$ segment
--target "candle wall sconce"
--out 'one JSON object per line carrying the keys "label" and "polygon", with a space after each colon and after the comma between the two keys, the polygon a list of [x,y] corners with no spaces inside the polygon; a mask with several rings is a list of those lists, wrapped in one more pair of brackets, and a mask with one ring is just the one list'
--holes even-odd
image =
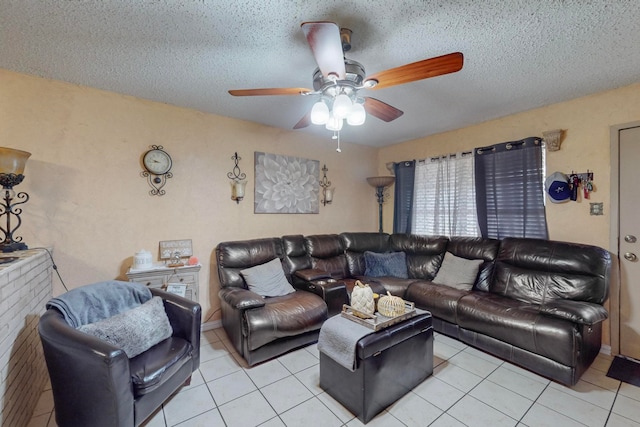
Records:
{"label": "candle wall sconce", "polygon": [[325,163],[322,168],[323,174],[323,178],[321,179],[319,184],[322,189],[322,193],[323,199],[322,197],[321,203],[325,206],[332,203],[335,188],[331,187],[331,182],[327,178],[326,173],[328,170]]}
{"label": "candle wall sconce", "polygon": [[231,199],[236,201],[237,205],[244,197],[245,191],[245,187],[247,183],[246,179],[246,174],[241,172],[238,161],[242,159],[238,155],[236,151],[231,158],[234,162],[234,166],[231,172],[228,173],[227,176],[230,180],[231,190]]}
{"label": "candle wall sconce", "polygon": [[560,150],[561,145],[564,132],[561,128],[554,130],[542,132],[543,136],[543,140],[545,141],[545,145],[548,151],[556,151]]}

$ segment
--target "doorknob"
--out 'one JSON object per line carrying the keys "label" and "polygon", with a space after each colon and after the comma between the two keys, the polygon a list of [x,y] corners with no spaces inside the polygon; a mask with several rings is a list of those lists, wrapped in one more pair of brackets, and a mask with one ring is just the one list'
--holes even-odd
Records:
{"label": "doorknob", "polygon": [[633,253],[629,252],[626,252],[623,257],[629,261],[635,261],[637,260],[637,256]]}
{"label": "doorknob", "polygon": [[626,235],[624,238],[625,242],[630,243],[636,243],[637,239],[636,236],[632,235]]}

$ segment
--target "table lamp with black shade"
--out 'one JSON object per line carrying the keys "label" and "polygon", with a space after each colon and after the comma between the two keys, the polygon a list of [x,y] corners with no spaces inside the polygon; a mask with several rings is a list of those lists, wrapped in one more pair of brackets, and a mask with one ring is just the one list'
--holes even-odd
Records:
{"label": "table lamp with black shade", "polygon": [[[24,178],[23,174],[26,162],[31,154],[25,151],[2,147],[0,147],[0,185],[2,185],[2,191],[0,194],[0,232],[5,235],[3,240],[0,244],[0,250],[3,252],[10,252],[27,249],[27,245],[22,242],[22,237],[14,237],[14,233],[20,226],[22,222],[20,215],[23,209],[18,206],[27,202],[29,198],[28,194],[24,192],[16,193],[12,188],[21,183]],[[3,221],[2,216],[6,217],[6,227],[2,226]]]}

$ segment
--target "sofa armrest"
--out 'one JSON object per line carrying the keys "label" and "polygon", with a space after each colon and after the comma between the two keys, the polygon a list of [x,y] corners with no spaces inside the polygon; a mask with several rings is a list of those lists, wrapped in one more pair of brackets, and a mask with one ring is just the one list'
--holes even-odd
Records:
{"label": "sofa armrest", "polygon": [[233,287],[229,287],[219,290],[219,297],[234,309],[243,310],[254,308],[263,307],[265,304],[264,297],[256,293],[243,288]]}
{"label": "sofa armrest", "polygon": [[128,358],[124,351],[91,335],[79,331],[67,324],[59,310],[49,308],[40,319],[38,329],[51,382],[57,419],[60,425],[88,425],[104,427],[109,426],[133,425],[133,395],[131,391],[131,377]]}
{"label": "sofa armrest", "polygon": [[301,270],[297,270],[294,274],[298,277],[306,281],[312,281],[320,279],[327,279],[332,277],[330,273],[324,270],[320,269],[305,269]]}
{"label": "sofa armrest", "polygon": [[194,369],[199,366],[200,331],[201,329],[201,307],[199,303],[190,300],[177,295],[154,288],[149,288],[153,296],[160,296],[163,300],[165,311],[173,330],[173,336],[182,338],[190,342],[194,350]]}
{"label": "sofa armrest", "polygon": [[581,301],[565,300],[557,300],[545,303],[539,310],[544,314],[565,319],[580,324],[590,325],[598,323],[608,318],[608,314],[605,308],[598,304]]}

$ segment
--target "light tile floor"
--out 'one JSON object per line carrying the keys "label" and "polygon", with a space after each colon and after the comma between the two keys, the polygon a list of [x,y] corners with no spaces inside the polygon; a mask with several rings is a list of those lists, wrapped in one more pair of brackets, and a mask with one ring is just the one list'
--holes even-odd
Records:
{"label": "light tile floor", "polygon": [[[451,427],[458,426],[526,426],[530,427],[559,426],[640,426],[640,392],[640,388],[605,377],[612,358],[601,353],[576,386],[569,388],[555,383],[440,334],[436,334],[434,346],[434,374],[367,424],[372,427],[419,426]],[[161,407],[142,427],[253,427],[297,427],[354,427],[364,425],[341,405],[319,388],[319,352],[314,344],[251,368],[235,353],[222,328],[202,333],[201,368],[194,373],[191,385],[184,387]],[[56,427],[51,390],[49,385],[43,393],[28,427]]]}

